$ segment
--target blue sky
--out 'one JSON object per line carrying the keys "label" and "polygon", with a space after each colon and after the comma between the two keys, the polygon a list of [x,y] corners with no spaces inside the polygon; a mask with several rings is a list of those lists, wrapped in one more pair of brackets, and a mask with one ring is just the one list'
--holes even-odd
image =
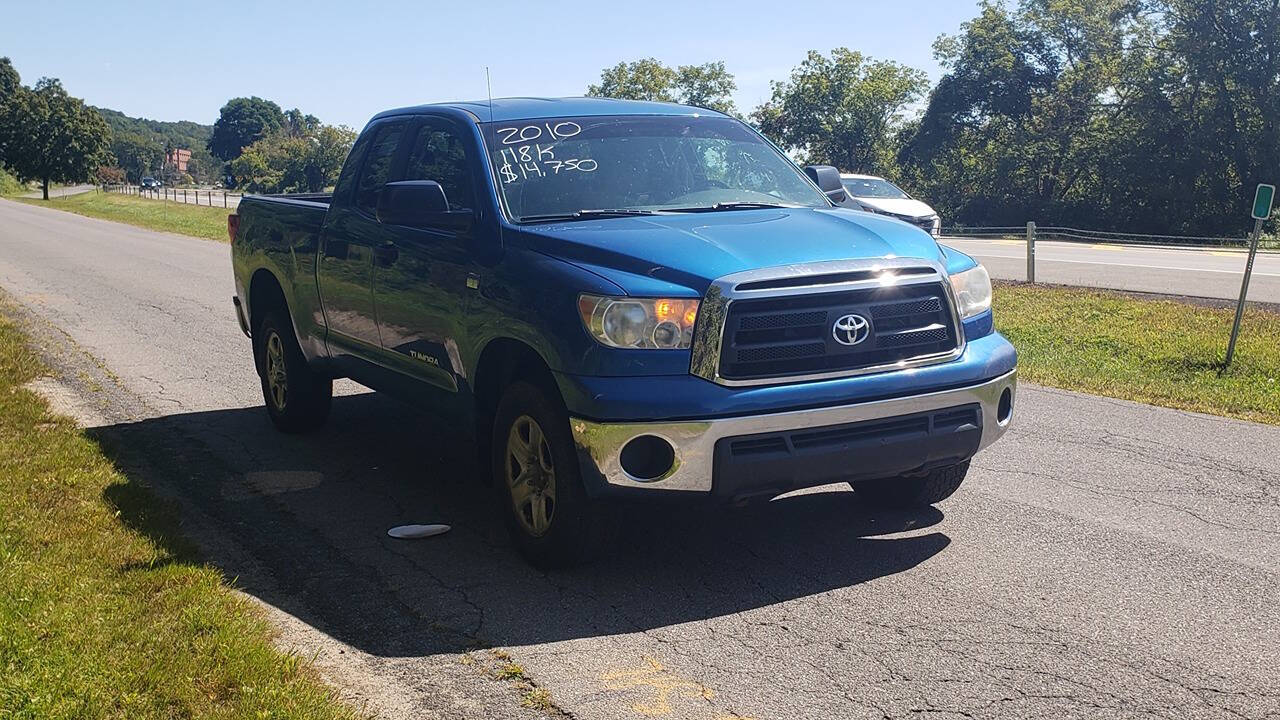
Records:
{"label": "blue sky", "polygon": [[59,77],[70,92],[94,104],[153,119],[212,122],[227,98],[255,94],[358,130],[372,114],[390,107],[485,96],[484,67],[491,68],[494,95],[581,95],[605,66],[652,55],[672,66],[723,60],[738,80],[737,105],[747,111],[769,97],[769,80],[785,78],[810,48],[825,52],[839,45],[926,70],[935,81],[941,73],[931,53],[937,35],[954,32],[977,12],[977,0],[913,0],[788,3],[751,0],[709,2],[658,0],[631,3],[479,2],[472,3],[384,2],[140,2],[7,2],[0,31],[0,56],[10,56],[27,85],[44,76]]}

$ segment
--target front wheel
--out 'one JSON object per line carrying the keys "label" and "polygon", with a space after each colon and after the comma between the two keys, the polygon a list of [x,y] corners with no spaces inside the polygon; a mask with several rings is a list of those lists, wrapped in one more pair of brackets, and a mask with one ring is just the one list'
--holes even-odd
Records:
{"label": "front wheel", "polygon": [[332,379],[321,375],[309,366],[304,357],[288,320],[274,310],[266,314],[253,335],[257,362],[265,404],[273,424],[282,432],[299,433],[319,429],[328,419],[332,395]]}
{"label": "front wheel", "polygon": [[532,564],[542,567],[571,565],[588,560],[608,546],[614,524],[610,522],[608,505],[589,498],[582,482],[566,413],[561,404],[546,391],[527,382],[515,382],[507,389],[497,408],[491,444],[492,475],[498,502],[503,512],[509,532],[520,551]]}
{"label": "front wheel", "polygon": [[853,487],[860,497],[874,506],[899,508],[930,505],[941,502],[956,492],[964,480],[970,464],[968,460],[957,464],[935,469],[922,476],[905,476],[855,483]]}

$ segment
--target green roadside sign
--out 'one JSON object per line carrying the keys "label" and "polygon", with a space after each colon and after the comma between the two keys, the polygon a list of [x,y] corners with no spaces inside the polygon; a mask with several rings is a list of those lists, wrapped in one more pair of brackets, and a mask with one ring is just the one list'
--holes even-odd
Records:
{"label": "green roadside sign", "polygon": [[1258,184],[1252,214],[1255,224],[1250,243],[1250,248],[1245,266],[1240,296],[1224,363],[1219,371],[1219,375],[1225,373],[1232,361],[1239,333],[1250,281],[1264,221],[1270,217],[1275,197],[1276,186],[1271,184]]}
{"label": "green roadside sign", "polygon": [[1268,184],[1258,184],[1256,191],[1252,217],[1257,220],[1265,220],[1269,218],[1271,213],[1275,196],[1276,186]]}

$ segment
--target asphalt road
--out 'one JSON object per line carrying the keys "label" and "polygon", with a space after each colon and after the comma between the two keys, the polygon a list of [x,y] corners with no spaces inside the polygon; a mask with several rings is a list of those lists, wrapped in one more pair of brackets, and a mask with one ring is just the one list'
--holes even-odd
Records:
{"label": "asphalt road", "polygon": [[[200,539],[209,560],[272,608],[286,634],[354,699],[389,717],[532,717],[504,687],[497,695],[460,651],[503,649],[574,718],[871,718],[896,717],[1265,718],[1280,712],[1280,429],[1023,385],[1011,433],[977,459],[965,487],[937,510],[872,515],[842,486],[780,499],[760,508],[710,512],[666,506],[630,513],[620,549],[607,562],[569,572],[539,573],[518,561],[481,492],[473,488],[462,450],[442,444],[428,416],[345,383],[328,428],[313,437],[274,434],[263,412],[246,341],[233,320],[228,247],[0,201],[0,285],[34,314],[61,329],[80,352],[96,357],[118,386],[78,396],[98,425],[91,430],[126,473],[181,501],[185,531]],[[404,522],[447,522],[452,533],[418,543],[389,540],[385,529]],[[94,374],[93,363],[71,357],[58,365]]]}
{"label": "asphalt road", "polygon": [[[1052,241],[1038,241],[1036,245],[1036,275],[1039,282],[1235,300],[1239,295],[1247,254],[1240,250],[1217,250]],[[1009,280],[1026,280],[1026,248],[1024,240],[946,237],[940,241],[981,260],[993,277]],[[1280,252],[1259,252],[1251,281],[1249,297],[1252,301],[1280,303]]]}
{"label": "asphalt road", "polygon": [[[66,186],[51,188],[49,194],[51,198],[62,197],[80,194],[94,190],[96,186],[88,184],[83,184],[72,186]],[[40,191],[26,193],[23,197],[32,198],[42,198],[44,194]]]}

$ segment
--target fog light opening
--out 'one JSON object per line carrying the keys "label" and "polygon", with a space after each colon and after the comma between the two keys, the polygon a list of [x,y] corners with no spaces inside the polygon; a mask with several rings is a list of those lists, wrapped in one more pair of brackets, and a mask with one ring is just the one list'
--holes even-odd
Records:
{"label": "fog light opening", "polygon": [[653,481],[661,478],[671,470],[675,462],[675,452],[671,444],[662,438],[651,435],[642,435],[631,440],[622,448],[619,459],[623,470],[637,480],[644,481]]}
{"label": "fog light opening", "polygon": [[1005,388],[1000,397],[997,409],[997,421],[1002,426],[1007,424],[1011,418],[1013,397],[1011,388]]}

